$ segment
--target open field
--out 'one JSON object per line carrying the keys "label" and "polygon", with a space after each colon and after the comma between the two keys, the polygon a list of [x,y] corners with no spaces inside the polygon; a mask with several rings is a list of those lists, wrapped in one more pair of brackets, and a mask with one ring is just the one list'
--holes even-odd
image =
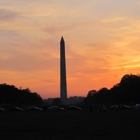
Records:
{"label": "open field", "polygon": [[41,112],[27,112],[29,111],[21,112],[0,112],[0,140],[9,140],[7,139],[14,140],[44,140],[42,139],[49,140],[59,140],[57,139],[64,140],[103,140],[101,139],[108,140],[113,140],[136,139],[140,138],[140,110],[130,110],[118,111],[117,113],[113,110],[108,111],[103,113],[99,113],[95,111],[91,114],[88,110],[85,110],[81,111],[75,111],[67,112],[63,111]]}

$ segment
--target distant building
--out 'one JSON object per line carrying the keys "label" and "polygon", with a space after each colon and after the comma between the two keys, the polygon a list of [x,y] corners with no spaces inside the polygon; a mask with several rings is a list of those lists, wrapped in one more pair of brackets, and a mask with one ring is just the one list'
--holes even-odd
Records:
{"label": "distant building", "polygon": [[[82,97],[82,96],[72,96],[72,97],[67,98],[67,105],[76,105],[82,103],[85,98],[85,97]],[[54,99],[56,99],[56,98],[48,98],[48,99],[45,99],[43,100],[45,105],[48,105],[49,106],[53,105],[53,101],[54,101]],[[58,98],[57,99],[58,99]]]}
{"label": "distant building", "polygon": [[45,105],[50,105],[48,106],[52,105],[53,101],[54,98],[47,98],[49,99],[44,99],[43,101]]}
{"label": "distant building", "polygon": [[68,104],[71,105],[75,105],[80,103],[84,101],[83,100],[85,99],[85,97],[79,96],[71,96],[73,97],[69,97],[68,100]]}

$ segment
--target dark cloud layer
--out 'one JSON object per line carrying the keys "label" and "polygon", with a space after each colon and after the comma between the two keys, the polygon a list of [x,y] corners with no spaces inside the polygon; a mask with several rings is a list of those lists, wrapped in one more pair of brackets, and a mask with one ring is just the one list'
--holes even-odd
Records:
{"label": "dark cloud layer", "polygon": [[0,21],[3,21],[12,20],[18,17],[19,16],[17,12],[16,14],[16,12],[5,9],[0,9]]}

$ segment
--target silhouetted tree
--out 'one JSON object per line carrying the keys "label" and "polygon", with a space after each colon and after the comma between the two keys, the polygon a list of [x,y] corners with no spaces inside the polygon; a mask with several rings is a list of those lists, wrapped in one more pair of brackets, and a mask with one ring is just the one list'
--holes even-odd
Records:
{"label": "silhouetted tree", "polygon": [[121,78],[120,83],[119,83],[115,85],[109,90],[106,88],[102,88],[99,90],[98,91],[94,90],[90,90],[88,93],[86,98],[85,99],[85,103],[89,103],[89,104],[93,102],[93,100],[95,104],[106,104],[110,103],[115,104],[127,104],[131,105],[133,104],[140,103],[140,75],[128,74],[126,74]]}
{"label": "silhouetted tree", "polygon": [[97,91],[95,90],[90,90],[87,95],[88,96],[84,99],[84,103],[88,106],[91,106],[89,105],[94,104],[92,103],[94,102],[93,95],[97,93]]}
{"label": "silhouetted tree", "polygon": [[1,105],[5,104],[16,105],[39,105],[43,104],[42,98],[36,93],[34,93],[36,92],[32,93],[29,88],[23,89],[19,88],[21,89],[16,88],[14,85],[8,85],[4,83],[5,84],[0,84],[0,103]]}
{"label": "silhouetted tree", "polygon": [[139,103],[140,101],[140,75],[128,74],[127,74],[123,76],[120,82],[120,85],[123,92],[123,96],[125,97],[125,102],[128,104],[135,103]]}
{"label": "silhouetted tree", "polygon": [[120,84],[117,84],[113,86],[110,90],[110,96],[109,97],[110,103],[115,104],[124,104],[125,97],[123,96],[123,92],[120,86]]}
{"label": "silhouetted tree", "polygon": [[101,104],[106,104],[110,101],[108,100],[109,98],[109,90],[105,87],[103,88],[102,88],[97,92],[98,98],[98,102]]}

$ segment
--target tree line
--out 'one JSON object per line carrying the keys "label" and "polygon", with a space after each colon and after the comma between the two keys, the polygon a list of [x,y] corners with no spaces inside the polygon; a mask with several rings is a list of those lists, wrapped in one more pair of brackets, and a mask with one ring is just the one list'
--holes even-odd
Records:
{"label": "tree line", "polygon": [[125,74],[121,79],[120,82],[116,84],[111,88],[109,89],[105,87],[100,89],[101,90],[95,91],[97,90],[90,90],[87,95],[87,96],[84,101],[85,101],[86,105],[97,104],[107,104],[105,105],[112,104],[119,104],[134,105],[140,103],[140,75],[129,74]]}
{"label": "tree line", "polygon": [[21,106],[25,105],[24,106],[26,105],[28,106],[35,105],[39,105],[43,104],[43,101],[40,95],[35,92],[31,92],[29,88],[24,89],[20,88],[19,89],[13,85],[9,85],[5,83],[4,84],[0,84],[0,105],[10,105]]}
{"label": "tree line", "polygon": [[[112,104],[119,104],[134,105],[140,103],[140,75],[129,74],[125,74],[121,79],[119,83],[115,84],[112,88],[108,89],[109,88],[104,87],[97,91],[98,90],[90,90],[87,95],[85,99],[84,98],[84,102],[86,105],[97,104],[103,104],[107,105]],[[0,84],[0,105],[8,104],[11,105],[21,106],[25,105],[29,106],[34,105],[43,105],[43,101],[40,95],[35,92],[31,92],[29,88],[24,89],[20,88],[19,89],[13,85],[9,85],[4,83],[5,84]],[[56,97],[55,102],[55,103],[60,104],[59,100]]]}

